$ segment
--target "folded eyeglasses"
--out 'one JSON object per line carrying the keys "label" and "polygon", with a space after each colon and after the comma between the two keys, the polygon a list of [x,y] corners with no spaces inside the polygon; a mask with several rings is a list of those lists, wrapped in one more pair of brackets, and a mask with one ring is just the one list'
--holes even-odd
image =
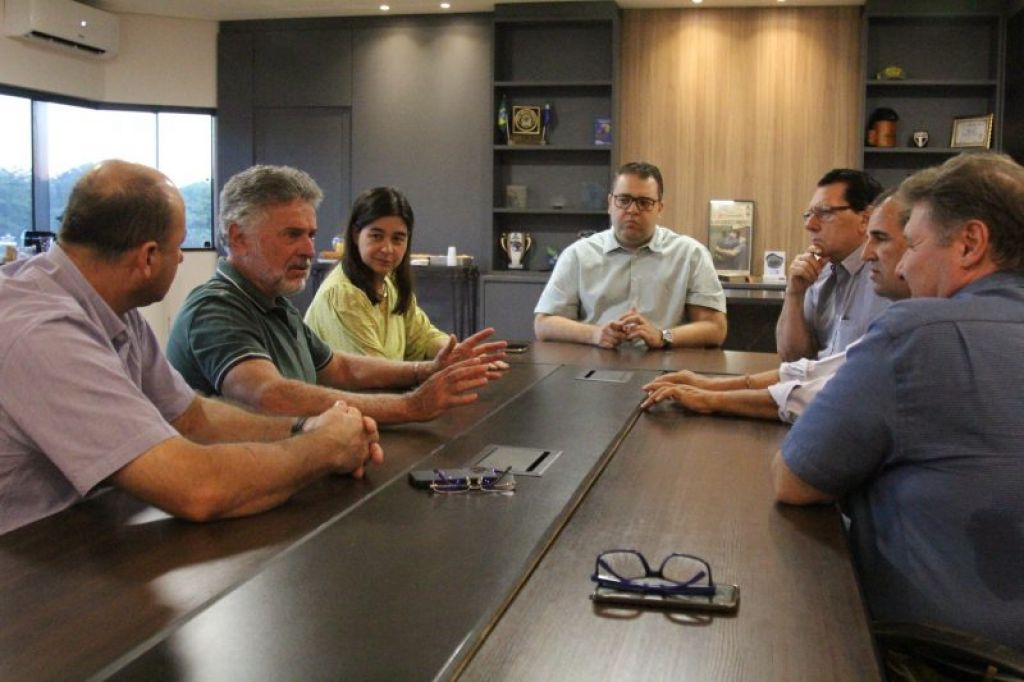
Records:
{"label": "folded eyeglasses", "polygon": [[469,470],[465,476],[451,476],[440,470],[436,471],[437,476],[430,486],[431,491],[438,493],[461,493],[476,491],[485,493],[492,492],[502,493],[515,491],[516,483],[510,467],[502,471],[491,468],[481,467],[475,467]]}
{"label": "folded eyeglasses", "polygon": [[657,569],[653,569],[641,552],[629,549],[618,549],[603,552],[597,556],[594,572],[590,578],[600,586],[621,591],[660,595],[689,595],[714,596],[716,589],[709,564],[701,558],[686,554],[674,553],[665,558]]}

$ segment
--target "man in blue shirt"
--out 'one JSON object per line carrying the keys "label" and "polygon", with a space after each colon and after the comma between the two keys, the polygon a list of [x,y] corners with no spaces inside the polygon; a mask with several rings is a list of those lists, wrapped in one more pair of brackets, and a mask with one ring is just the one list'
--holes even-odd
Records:
{"label": "man in blue shirt", "polygon": [[789,434],[772,466],[777,499],[794,505],[842,500],[851,521],[851,542],[872,617],[879,620],[927,623],[963,630],[1024,651],[1024,429],[1020,397],[1024,369],[1024,169],[1005,155],[970,153],[909,177],[899,190],[912,211],[905,232],[908,248],[896,271],[906,279],[914,299],[896,303],[872,325],[862,342],[850,348],[845,364]]}

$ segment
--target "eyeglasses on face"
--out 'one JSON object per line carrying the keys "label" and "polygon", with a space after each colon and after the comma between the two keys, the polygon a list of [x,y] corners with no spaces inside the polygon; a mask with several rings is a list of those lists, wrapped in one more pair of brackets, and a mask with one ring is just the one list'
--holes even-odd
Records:
{"label": "eyeglasses on face", "polygon": [[444,471],[437,470],[437,476],[430,486],[433,492],[446,494],[453,493],[463,493],[471,491],[488,492],[510,492],[515,490],[516,482],[510,467],[502,471],[491,468],[476,467],[468,471],[467,476],[447,476]]}
{"label": "eyeglasses on face", "polygon": [[715,594],[715,585],[712,578],[710,565],[702,559],[691,555],[674,553],[664,559],[658,569],[652,569],[645,557],[638,550],[608,550],[598,555],[591,579],[600,586],[616,590],[665,595],[695,595],[710,596]]}
{"label": "eyeglasses on face", "polygon": [[830,207],[826,206],[812,208],[803,212],[801,215],[804,222],[809,221],[812,216],[823,222],[827,222],[831,221],[836,213],[846,210],[853,210],[850,205],[842,205]]}
{"label": "eyeglasses on face", "polygon": [[644,212],[648,212],[654,209],[659,202],[659,200],[647,197],[637,197],[627,194],[613,195],[613,202],[616,207],[623,210],[628,209],[631,204],[635,203],[639,211]]}

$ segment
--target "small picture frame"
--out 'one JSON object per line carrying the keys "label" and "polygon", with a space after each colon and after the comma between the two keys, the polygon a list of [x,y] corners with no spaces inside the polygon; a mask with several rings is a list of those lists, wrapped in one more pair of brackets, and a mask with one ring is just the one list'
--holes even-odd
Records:
{"label": "small picture frame", "polygon": [[542,118],[540,105],[512,106],[511,133],[511,144],[539,144],[543,143],[542,134]]}
{"label": "small picture frame", "polygon": [[528,187],[525,185],[510,184],[506,186],[506,207],[510,209],[522,210],[527,208],[528,202]]}
{"label": "small picture frame", "polygon": [[594,146],[612,146],[612,138],[611,119],[607,117],[598,117],[594,119]]}
{"label": "small picture frame", "polygon": [[765,282],[785,282],[786,278],[785,272],[786,262],[786,251],[768,250],[764,252],[764,267],[762,279]]}
{"label": "small picture frame", "polygon": [[708,234],[707,244],[712,256],[718,276],[745,276],[750,274],[753,236],[754,214],[754,202],[750,200],[710,200],[709,205]]}
{"label": "small picture frame", "polygon": [[954,118],[950,144],[950,148],[990,148],[994,118],[993,114],[977,116],[959,117]]}

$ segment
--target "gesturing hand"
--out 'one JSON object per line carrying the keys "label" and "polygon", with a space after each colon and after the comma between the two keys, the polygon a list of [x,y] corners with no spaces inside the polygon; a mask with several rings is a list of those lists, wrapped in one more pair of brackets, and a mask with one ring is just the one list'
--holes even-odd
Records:
{"label": "gesturing hand", "polygon": [[425,421],[434,418],[450,407],[471,403],[477,399],[478,395],[474,390],[488,383],[488,363],[482,358],[478,357],[450,365],[431,375],[428,379],[409,395],[411,419]]}
{"label": "gesturing hand", "polygon": [[503,362],[505,355],[503,351],[508,342],[503,340],[481,343],[495,333],[494,328],[487,328],[473,334],[460,343],[455,335],[450,335],[447,343],[437,354],[434,359],[431,374],[466,360],[480,357],[488,364],[488,379],[499,379],[503,371],[508,369],[508,365]]}

